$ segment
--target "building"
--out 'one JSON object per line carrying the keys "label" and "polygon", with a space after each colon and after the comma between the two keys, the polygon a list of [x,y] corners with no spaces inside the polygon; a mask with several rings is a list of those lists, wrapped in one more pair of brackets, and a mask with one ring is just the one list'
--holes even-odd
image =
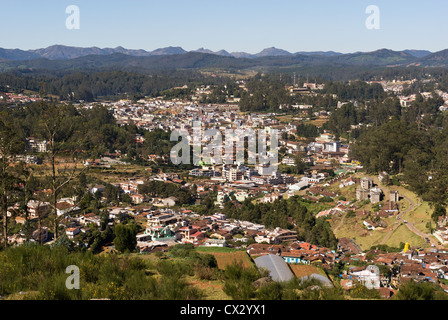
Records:
{"label": "building", "polygon": [[200,226],[190,225],[186,226],[179,229],[180,236],[182,243],[191,243],[195,244],[199,242],[200,240],[204,239],[206,234],[204,232],[200,231]]}
{"label": "building", "polygon": [[167,207],[171,207],[176,205],[177,198],[173,196],[166,198],[162,200],[163,205]]}
{"label": "building", "polygon": [[281,229],[277,227],[274,231],[274,243],[279,244],[283,242],[292,241],[297,241],[297,232],[295,231],[283,229]]}
{"label": "building", "polygon": [[358,267],[352,268],[352,270],[348,273],[351,275],[356,277],[366,288],[371,289],[379,289],[380,287],[380,272],[378,267],[373,265],[370,265],[366,267]]}
{"label": "building", "polygon": [[333,152],[335,153],[340,151],[341,143],[340,141],[335,141],[337,142],[333,142],[327,143],[325,145],[325,151],[328,152]]}
{"label": "building", "polygon": [[41,242],[43,243],[47,241],[48,239],[48,228],[46,227],[42,227],[42,228],[34,230],[32,234],[32,239],[37,242]]}
{"label": "building", "polygon": [[272,167],[268,164],[259,164],[257,165],[256,166],[256,170],[257,170],[259,175],[262,176],[271,175],[273,172],[273,167]]}
{"label": "building", "polygon": [[80,217],[79,218],[80,223],[84,225],[93,224],[97,225],[98,227],[101,226],[101,216],[97,215],[93,213],[88,213]]}
{"label": "building", "polygon": [[206,239],[202,244],[202,246],[213,247],[226,247],[227,245],[226,240],[224,239]]}
{"label": "building", "polygon": [[145,234],[138,235],[137,237],[138,241],[151,241],[170,242],[175,241],[179,239],[180,235],[167,226],[158,226],[156,227],[147,227],[144,233]]}
{"label": "building", "polygon": [[375,203],[373,204],[380,202],[382,199],[382,193],[381,189],[375,187],[370,189],[370,199],[371,203]]}
{"label": "building", "polygon": [[386,184],[388,184],[390,179],[389,174],[387,172],[383,171],[378,174],[378,179],[381,183]]}
{"label": "building", "polygon": [[283,158],[282,163],[283,164],[290,166],[294,166],[296,165],[295,161],[296,160],[290,157],[287,156]]}
{"label": "building", "polygon": [[58,217],[59,216],[73,214],[79,213],[81,209],[77,206],[75,206],[71,203],[67,201],[61,201],[56,204],[56,209]]}
{"label": "building", "polygon": [[51,208],[50,203],[48,202],[43,202],[35,200],[30,200],[27,204],[28,211],[30,218],[34,219],[35,218],[41,217],[45,214],[50,212]]}
{"label": "building", "polygon": [[356,190],[356,199],[359,200],[365,200],[369,198],[369,190],[358,187]]}
{"label": "building", "polygon": [[42,140],[36,139],[33,137],[28,137],[30,138],[26,138],[26,151],[33,152],[41,153],[43,152],[47,152],[47,142],[46,140]]}
{"label": "building", "polygon": [[149,227],[166,226],[172,224],[174,224],[180,220],[180,217],[176,215],[170,213],[166,213],[154,214],[151,213],[146,216],[148,220],[147,221],[147,226]]}
{"label": "building", "polygon": [[287,264],[281,256],[272,254],[267,254],[254,259],[255,265],[256,263],[257,268],[262,269],[266,269],[269,273],[270,276],[273,281],[282,282],[291,280],[295,276],[290,269]]}
{"label": "building", "polygon": [[228,172],[228,173],[227,179],[230,181],[237,181],[242,179],[243,175],[242,171],[236,168],[231,168]]}
{"label": "building", "polygon": [[267,203],[273,203],[273,202],[282,198],[282,194],[281,196],[278,192],[274,192],[267,194],[265,197],[260,200],[260,202]]}
{"label": "building", "polygon": [[399,200],[399,195],[398,191],[392,191],[391,189],[390,194],[390,201],[393,202],[398,202]]}
{"label": "building", "polygon": [[76,227],[71,227],[73,228],[67,228],[66,231],[67,236],[69,239],[73,239],[76,235],[80,233],[80,228]]}
{"label": "building", "polygon": [[135,204],[139,204],[144,202],[145,200],[145,196],[141,194],[131,194],[130,196],[131,198],[133,203]]}
{"label": "building", "polygon": [[360,180],[360,184],[362,189],[371,189],[369,188],[373,187],[373,180],[370,178],[365,177]]}
{"label": "building", "polygon": [[97,185],[93,186],[90,190],[91,194],[93,195],[98,192],[104,192],[105,188],[105,186],[103,185]]}
{"label": "building", "polygon": [[235,181],[242,180],[243,176],[243,172],[240,169],[232,167],[229,169],[224,168],[223,173],[224,177],[229,181]]}

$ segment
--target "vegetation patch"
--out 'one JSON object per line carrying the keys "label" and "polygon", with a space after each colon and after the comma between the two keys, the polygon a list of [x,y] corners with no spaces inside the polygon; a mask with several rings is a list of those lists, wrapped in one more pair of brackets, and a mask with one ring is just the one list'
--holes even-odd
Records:
{"label": "vegetation patch", "polygon": [[[244,268],[253,268],[254,266],[248,254],[244,251],[224,251],[217,250],[215,251],[198,251],[201,252],[206,252],[214,256],[217,262],[219,270],[224,270],[228,265],[235,264],[240,264]],[[227,249],[225,248],[219,248],[222,249]]]}

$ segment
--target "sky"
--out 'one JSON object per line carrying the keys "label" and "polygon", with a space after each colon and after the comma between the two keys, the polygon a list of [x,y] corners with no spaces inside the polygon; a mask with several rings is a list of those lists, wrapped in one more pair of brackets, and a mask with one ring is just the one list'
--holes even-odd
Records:
{"label": "sky", "polygon": [[[286,0],[165,0],[161,1],[143,0],[0,0],[1,15],[0,22],[0,48],[30,50],[57,44],[69,46],[111,48],[119,46],[129,49],[143,49],[149,51],[168,46],[179,46],[188,51],[204,48],[216,51],[224,49],[230,52],[242,51],[254,54],[268,47],[280,48],[290,52],[309,51],[365,52],[385,48],[393,50],[416,49],[438,51],[448,48],[448,24],[445,19],[448,14],[448,0],[417,1],[413,0],[322,0],[318,1]],[[79,29],[68,29],[65,21],[73,16],[65,10],[70,4],[79,7]],[[374,12],[366,10],[369,5],[375,5],[380,14],[373,17]],[[366,19],[380,28],[367,28]]]}

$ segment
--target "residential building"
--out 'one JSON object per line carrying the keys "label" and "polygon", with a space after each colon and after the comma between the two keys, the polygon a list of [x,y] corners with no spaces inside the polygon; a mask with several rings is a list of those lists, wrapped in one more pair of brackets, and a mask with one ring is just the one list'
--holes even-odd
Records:
{"label": "residential building", "polygon": [[397,191],[392,191],[391,189],[390,194],[390,200],[391,202],[395,202],[395,203],[399,201],[399,192]]}
{"label": "residential building", "polygon": [[28,137],[30,138],[26,138],[26,151],[28,151],[40,153],[47,152],[47,141],[45,140],[40,140],[33,137]]}

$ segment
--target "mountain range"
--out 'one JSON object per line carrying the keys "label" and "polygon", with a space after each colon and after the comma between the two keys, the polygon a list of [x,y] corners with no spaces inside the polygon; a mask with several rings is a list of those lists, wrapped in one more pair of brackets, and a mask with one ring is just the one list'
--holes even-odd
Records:
{"label": "mountain range", "polygon": [[[201,48],[191,51],[187,51],[180,47],[171,47],[160,48],[152,51],[148,51],[140,49],[127,49],[120,46],[113,48],[83,47],[78,47],[59,45],[54,45],[44,48],[31,50],[9,49],[0,48],[0,59],[13,60],[28,60],[42,58],[46,58],[50,60],[67,60],[89,55],[108,55],[118,53],[134,56],[140,56],[169,55],[184,54],[188,52],[197,52],[237,58],[256,58],[270,56],[283,56],[306,55],[327,56],[325,57],[345,55],[343,53],[331,51],[317,51],[311,52],[301,51],[294,53],[289,52],[285,50],[273,47],[267,48],[258,53],[254,54],[243,52],[229,52],[225,50],[215,51],[207,49]],[[431,54],[431,52],[426,50],[404,50],[403,52],[415,57],[421,58]]]}
{"label": "mountain range", "polygon": [[254,54],[243,52],[214,51],[202,48],[191,51],[187,51],[180,47],[167,47],[149,51],[138,49],[127,49],[122,47],[110,48],[87,47],[89,48],[56,45],[45,48],[32,50],[6,49],[0,48],[0,71],[20,68],[33,70],[40,69],[59,71],[68,70],[117,68],[122,69],[147,71],[173,69],[225,68],[230,69],[256,69],[302,67],[308,67],[312,66],[325,67],[329,66],[342,68],[346,66],[388,67],[399,66],[448,67],[448,49],[432,53],[426,50],[411,50],[395,51],[387,49],[381,49],[369,52],[342,53],[331,51],[298,52],[294,53],[273,47],[265,49],[258,53]]}

